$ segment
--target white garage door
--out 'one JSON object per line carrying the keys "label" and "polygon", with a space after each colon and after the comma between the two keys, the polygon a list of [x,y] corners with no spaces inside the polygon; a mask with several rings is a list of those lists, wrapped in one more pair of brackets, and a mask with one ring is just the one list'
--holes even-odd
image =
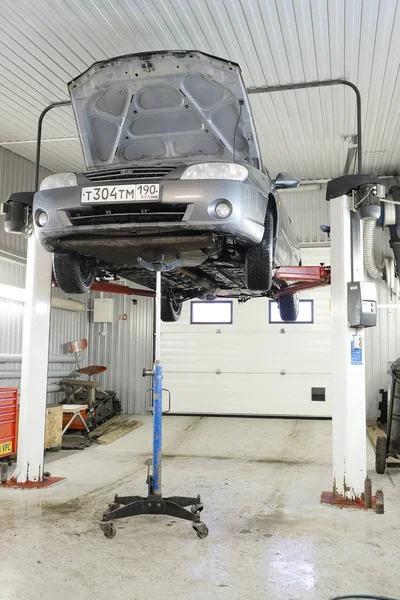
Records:
{"label": "white garage door", "polygon": [[[186,303],[179,323],[163,324],[161,346],[164,375],[163,387],[168,388],[172,395],[172,413],[306,416],[331,416],[330,387],[331,371],[330,348],[331,338],[330,287],[301,294],[301,299],[312,299],[314,303],[314,324],[269,324],[268,299],[254,299],[243,305],[233,302],[233,323],[224,325],[212,324],[196,325],[190,323],[190,303]],[[303,252],[303,264],[317,264],[327,258],[326,248]]]}

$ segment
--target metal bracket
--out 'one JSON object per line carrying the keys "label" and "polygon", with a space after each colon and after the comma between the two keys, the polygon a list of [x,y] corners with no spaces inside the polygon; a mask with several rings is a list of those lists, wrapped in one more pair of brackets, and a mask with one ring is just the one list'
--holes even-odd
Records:
{"label": "metal bracket", "polygon": [[159,259],[153,262],[148,262],[140,257],[137,258],[138,263],[144,268],[150,271],[154,271],[167,272],[171,271],[178,267],[180,263],[179,258],[171,263],[164,263],[164,256],[160,255]]}
{"label": "metal bracket", "polygon": [[[146,412],[152,413],[153,407],[153,395],[151,402],[148,406],[147,403],[147,394],[151,392],[152,394],[153,392],[153,388],[150,388],[146,390],[145,395],[145,400]],[[165,388],[162,388],[162,392],[166,392],[168,395],[168,409],[162,412],[162,414],[170,413],[171,409],[171,391]]]}

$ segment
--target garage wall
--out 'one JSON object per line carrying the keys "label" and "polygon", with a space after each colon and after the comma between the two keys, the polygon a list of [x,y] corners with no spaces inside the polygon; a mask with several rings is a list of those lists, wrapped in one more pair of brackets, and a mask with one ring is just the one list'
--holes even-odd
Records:
{"label": "garage wall", "polygon": [[[96,377],[106,389],[116,390],[126,413],[145,413],[145,390],[151,386],[151,379],[142,377],[142,368],[151,368],[153,363],[153,298],[136,296],[112,295],[103,293],[104,298],[114,298],[113,306],[114,316],[113,323],[92,323],[92,312],[90,312],[89,337],[89,363],[107,366],[107,370],[103,375]],[[100,296],[99,292],[90,295],[92,299]],[[123,282],[132,287],[140,288],[140,286]],[[121,319],[125,313],[126,320]],[[93,307],[93,299],[89,307]]]}
{"label": "garage wall", "polygon": [[[144,393],[150,381],[142,379],[141,373],[142,367],[150,367],[152,363],[153,300],[149,298],[137,298],[137,306],[127,297],[114,295],[114,323],[104,325],[92,323],[92,299],[99,294],[77,295],[67,295],[55,288],[52,293],[57,296],[74,299],[87,303],[88,311],[79,313],[51,308],[50,344],[49,351],[50,355],[65,355],[67,342],[86,337],[89,341],[89,350],[81,355],[81,365],[98,364],[107,366],[108,370],[102,380],[105,387],[116,390],[126,412],[143,412],[145,408]],[[0,216],[0,282],[23,288],[25,284],[25,269],[26,241],[23,236],[6,234],[4,230],[4,216]],[[0,147],[0,202],[6,200],[13,191],[34,190],[34,163]],[[0,298],[0,354],[20,354],[22,350],[23,303]],[[52,363],[49,368],[52,372],[60,372],[59,376],[48,379],[49,385],[57,384],[59,379],[71,373],[74,367],[74,363]],[[20,377],[10,377],[5,379],[0,377],[0,387],[20,387]],[[9,371],[20,372],[21,363],[0,363],[0,372]],[[59,402],[64,394],[60,392],[48,393],[48,402]],[[127,313],[128,321],[120,321],[123,313]],[[41,177],[48,175],[49,171],[41,169]],[[104,327],[105,335],[100,335]]]}
{"label": "garage wall", "polygon": [[329,245],[329,241],[327,235],[321,231],[320,225],[330,225],[329,203],[325,199],[325,188],[317,185],[310,185],[287,191],[280,191],[279,194],[286,208],[294,226],[299,242],[303,245],[315,246],[317,244]]}
{"label": "garage wall", "polygon": [[[22,288],[25,286],[25,263],[27,240],[21,235],[6,234],[4,230],[4,216],[0,216],[0,282],[5,284]],[[33,190],[35,179],[35,164],[7,150],[0,148],[0,202],[5,201],[12,192]],[[60,355],[66,353],[65,343],[70,340],[84,337],[87,330],[86,325],[87,321],[86,313],[76,313],[52,309],[51,314],[50,355]],[[20,354],[22,350],[23,308],[23,303],[0,298],[0,354]],[[60,376],[65,376],[71,372],[72,363],[53,363],[48,370],[60,372]],[[0,387],[20,387],[20,377],[11,377],[6,379],[0,378]],[[21,363],[0,363],[0,372],[9,371],[20,372]],[[60,393],[52,393],[48,395],[48,402],[56,401],[62,397]],[[56,384],[61,377],[49,378],[49,385]],[[41,179],[51,173],[42,168],[40,174]],[[68,297],[59,290],[53,290],[53,294]],[[81,297],[74,297],[82,301]]]}
{"label": "garage wall", "polygon": [[[79,313],[52,308],[51,315],[49,350],[50,356],[58,356],[67,354],[66,343],[72,340],[87,337],[87,321],[86,312]],[[22,354],[22,336],[24,303],[0,298],[0,354]],[[74,363],[50,363],[48,372],[56,372],[61,374],[55,377],[49,377],[48,386],[58,384],[60,378],[70,375],[74,370]],[[0,378],[0,387],[20,387],[20,375],[18,377]],[[0,372],[7,371],[15,371],[20,374],[21,363],[10,363],[0,363]],[[53,392],[48,394],[47,402],[58,402],[62,397],[61,392]],[[56,296],[68,297],[58,290],[54,290]],[[82,302],[82,297],[76,296],[69,296],[73,298]],[[0,259],[0,267],[2,262]]]}
{"label": "garage wall", "polygon": [[[380,398],[379,389],[383,388],[387,389],[389,381],[388,366],[400,356],[400,306],[390,308],[378,308],[377,327],[368,329],[365,333],[366,343],[366,390],[367,418],[376,418],[378,411],[378,405]],[[327,240],[327,236],[320,231],[320,224],[330,224],[329,203],[325,201],[325,188],[321,186],[308,186],[295,191],[280,192],[280,194],[292,220],[298,238],[301,243],[307,245],[316,245]],[[389,234],[377,228],[376,233],[375,255],[377,263],[381,265],[385,256],[394,257],[389,245]],[[384,282],[377,282],[378,304],[398,304],[400,301],[390,294]],[[379,180],[388,189],[397,182],[392,177]]]}
{"label": "garage wall", "polygon": [[[380,398],[379,389],[388,389],[390,379],[388,369],[393,361],[400,357],[400,300],[391,294],[384,282],[380,281],[377,285],[378,306],[377,327],[366,330],[366,359],[367,381],[367,418],[376,418],[378,411],[378,405]],[[375,252],[377,264],[381,265],[385,256],[394,257],[389,245],[389,233],[376,229]],[[379,305],[389,305],[393,306],[389,308],[379,308]]]}
{"label": "garage wall", "polygon": [[[34,190],[35,174],[35,166],[32,162],[21,157],[12,152],[0,147],[0,203],[5,202],[12,192],[27,191]],[[24,257],[26,254],[27,240],[21,235],[6,234],[3,227],[4,216],[0,216],[0,257],[5,261],[6,258],[15,258],[15,255]],[[9,283],[2,278],[10,275],[10,268],[5,272],[5,266],[1,262],[0,267],[0,272],[3,283]],[[42,179],[51,173],[50,171],[40,168],[40,178]]]}
{"label": "garage wall", "polygon": [[[268,324],[268,299],[254,299],[243,305],[233,302],[233,325],[190,325],[190,303],[186,303],[179,323],[163,324],[161,346],[164,368],[164,386],[172,392],[172,411],[178,413],[193,413],[304,416],[331,417],[330,383],[331,374],[330,341],[331,337],[330,287],[305,293],[300,297],[314,299],[315,324]],[[317,251],[310,249],[304,250],[304,260],[306,264],[318,264],[322,258],[329,263],[329,249],[323,248]],[[311,386],[326,388],[326,402],[311,401]]]}
{"label": "garage wall", "polygon": [[[99,297],[99,293],[83,295],[67,295],[57,289],[53,289],[53,295],[85,302],[88,310],[80,313],[51,308],[49,354],[58,356],[67,354],[66,344],[70,341],[88,338],[88,350],[81,353],[79,358],[81,367],[93,364],[108,366],[105,375],[96,377],[106,389],[116,390],[124,411],[130,413],[141,413],[145,411],[145,391],[149,386],[149,380],[142,377],[142,367],[151,368],[152,362],[153,299],[137,297],[137,305],[133,305],[131,298],[114,294],[114,323],[92,323],[92,310],[94,297]],[[21,354],[22,348],[23,312],[24,304],[0,298],[0,354]],[[59,376],[48,378],[48,386],[57,384],[61,378],[74,373],[75,363],[50,363],[49,372],[59,372]],[[20,377],[4,379],[0,377],[0,387],[20,387]],[[0,363],[0,372],[14,370],[20,373],[21,363]],[[49,403],[62,401],[63,392],[50,392],[47,399]],[[24,283],[16,282],[12,284],[22,288]],[[127,321],[121,319],[123,313],[127,314]],[[112,297],[105,293],[103,297]]]}

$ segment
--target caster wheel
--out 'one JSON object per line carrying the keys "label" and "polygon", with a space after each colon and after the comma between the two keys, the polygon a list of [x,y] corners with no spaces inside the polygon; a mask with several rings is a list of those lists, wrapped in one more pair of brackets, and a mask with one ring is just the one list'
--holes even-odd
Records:
{"label": "caster wheel", "polygon": [[193,528],[196,532],[198,537],[201,539],[203,539],[207,537],[209,532],[208,527],[205,525],[206,524],[201,522],[197,524],[193,524]]}
{"label": "caster wheel", "polygon": [[376,441],[375,460],[375,469],[378,474],[384,474],[386,469],[386,447],[387,441],[385,436],[378,436]]}
{"label": "caster wheel", "polygon": [[202,511],[204,507],[203,504],[199,503],[201,504],[196,504],[191,506],[191,512],[194,514],[200,514]]}
{"label": "caster wheel", "polygon": [[110,503],[108,507],[108,512],[112,512],[120,508],[121,506],[121,504],[114,502],[112,503]]}
{"label": "caster wheel", "polygon": [[113,523],[109,522],[100,522],[100,527],[103,532],[103,533],[106,538],[111,539],[116,536],[116,529]]}

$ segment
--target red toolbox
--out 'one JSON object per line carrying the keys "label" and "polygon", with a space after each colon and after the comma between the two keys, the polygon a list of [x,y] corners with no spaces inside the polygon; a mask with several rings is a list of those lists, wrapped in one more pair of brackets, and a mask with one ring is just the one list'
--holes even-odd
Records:
{"label": "red toolbox", "polygon": [[16,453],[17,449],[18,419],[18,390],[14,388],[0,388],[0,460]]}

